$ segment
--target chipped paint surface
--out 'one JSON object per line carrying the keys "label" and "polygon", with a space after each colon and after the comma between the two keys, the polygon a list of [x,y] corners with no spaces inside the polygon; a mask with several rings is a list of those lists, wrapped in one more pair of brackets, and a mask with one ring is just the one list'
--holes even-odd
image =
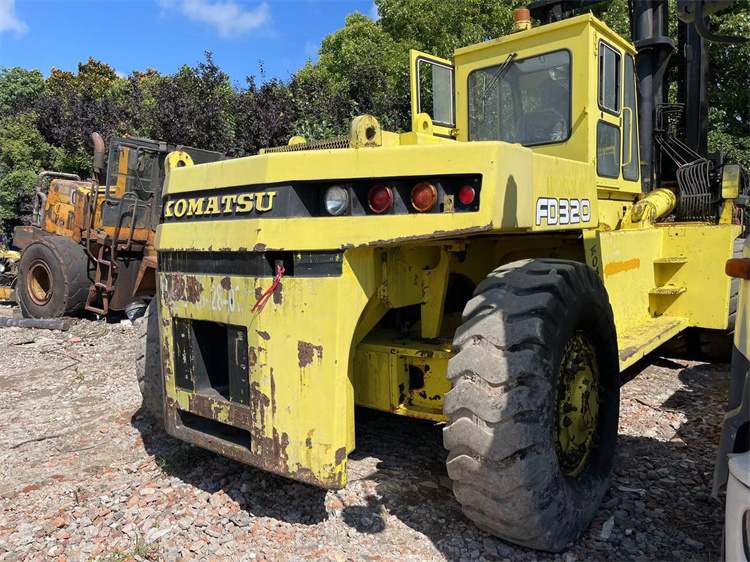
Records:
{"label": "chipped paint surface", "polygon": [[[269,279],[240,276],[187,275],[180,273],[160,273],[162,341],[166,392],[166,426],[169,434],[235,459],[275,473],[327,488],[340,488],[346,484],[346,455],[353,447],[353,406],[347,359],[359,312],[347,318],[337,316],[336,309],[362,310],[375,291],[374,260],[357,258],[360,269],[356,276],[345,257],[342,277],[308,278],[284,277],[282,292],[268,303],[263,315],[246,314],[255,302],[255,293],[267,288]],[[207,370],[223,361],[234,361],[236,372],[247,380],[247,391],[227,390],[226,382],[191,385],[193,365],[205,364]],[[174,354],[184,352],[174,347],[179,326],[194,332],[180,335],[199,343],[176,363]],[[244,338],[221,341],[222,334],[242,326]],[[347,305],[332,306],[332,299],[345,298]],[[245,355],[234,348],[246,344]],[[293,337],[289,337],[289,326],[294,326]],[[322,341],[333,342],[324,349]],[[194,320],[201,320],[201,324],[190,324]],[[174,372],[177,363],[182,372]],[[243,402],[231,400],[233,395]]]}
{"label": "chipped paint surface", "polygon": [[323,347],[314,345],[312,343],[301,341],[297,342],[299,367],[302,368],[312,364],[314,358],[323,359]]}
{"label": "chipped paint surface", "polygon": [[604,267],[605,278],[614,275],[639,268],[641,263],[640,258],[633,258],[625,261],[609,262]]}

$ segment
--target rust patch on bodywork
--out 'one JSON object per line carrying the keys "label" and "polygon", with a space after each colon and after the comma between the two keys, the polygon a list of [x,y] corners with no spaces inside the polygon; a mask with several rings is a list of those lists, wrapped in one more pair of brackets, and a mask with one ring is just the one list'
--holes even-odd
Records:
{"label": "rust patch on bodywork", "polygon": [[166,291],[168,299],[169,300],[177,301],[185,299],[185,277],[181,274],[173,274],[166,277],[167,285]]}
{"label": "rust patch on bodywork", "polygon": [[340,447],[342,448],[337,449],[335,453],[335,461],[337,465],[339,465],[344,462],[347,456],[346,449],[345,447]]}
{"label": "rust patch on bodywork", "polygon": [[315,355],[320,359],[322,359],[323,353],[323,346],[316,346],[311,343],[302,341],[298,341],[298,353],[299,367],[302,368],[312,363]]}
{"label": "rust patch on bodywork", "polygon": [[258,336],[267,341],[270,340],[270,334],[268,333],[269,332],[256,330],[256,332],[258,335]]}
{"label": "rust patch on bodywork", "polygon": [[258,399],[259,409],[196,393],[190,396],[188,410],[192,413],[208,420],[216,420],[220,413],[224,413],[228,418],[223,422],[250,434],[252,446],[248,446],[225,439],[221,436],[195,429],[178,421],[178,405],[175,400],[168,398],[165,426],[169,434],[209,450],[268,471],[308,483],[326,487],[340,487],[340,475],[333,481],[321,481],[309,468],[303,467],[294,470],[289,467],[289,458],[288,449],[290,442],[288,435],[272,427],[271,436],[265,434],[264,425],[256,423],[264,418],[269,406],[274,409],[274,400],[263,394],[256,385],[251,392],[254,400]]}
{"label": "rust patch on bodywork", "polygon": [[257,357],[256,348],[249,345],[248,350],[248,363],[251,367],[257,364]]}
{"label": "rust patch on bodywork", "polygon": [[283,287],[283,283],[279,282],[273,291],[272,295],[274,304],[278,305],[282,304],[283,300],[283,293],[282,295]]}
{"label": "rust patch on bodywork", "polygon": [[193,276],[187,276],[186,291],[186,300],[193,304],[199,302],[202,295],[203,289],[203,285]]}
{"label": "rust patch on bodywork", "polygon": [[305,441],[307,448],[312,448],[312,437],[315,431],[315,427],[307,433],[306,442]]}
{"label": "rust patch on bodywork", "polygon": [[256,287],[255,290],[255,296],[256,300],[259,300],[262,296],[264,291],[263,290],[261,287]]}
{"label": "rust patch on bodywork", "polygon": [[222,288],[228,291],[231,290],[232,286],[231,283],[231,279],[227,276],[223,278],[222,279],[220,283]]}
{"label": "rust patch on bodywork", "polygon": [[363,247],[374,246],[428,239],[448,237],[449,236],[458,236],[490,231],[493,229],[493,222],[486,225],[453,230],[436,230],[431,233],[417,235],[413,236],[397,237],[389,239],[385,239],[375,240],[357,245],[347,244],[340,245],[339,249],[343,250]]}

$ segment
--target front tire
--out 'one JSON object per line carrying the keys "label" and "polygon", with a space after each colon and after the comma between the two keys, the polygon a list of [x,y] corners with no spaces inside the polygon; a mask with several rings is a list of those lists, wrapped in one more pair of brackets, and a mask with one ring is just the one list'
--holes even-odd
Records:
{"label": "front tire", "polygon": [[17,298],[24,317],[31,318],[54,318],[66,315],[74,316],[83,312],[91,282],[88,276],[88,259],[83,248],[70,238],[54,235],[49,235],[35,241],[23,250],[19,263],[19,274],[16,289]]}
{"label": "front tire", "polygon": [[465,514],[483,529],[503,539],[527,547],[556,552],[561,550],[588,526],[608,487],[617,436],[619,409],[619,365],[614,319],[606,291],[595,271],[583,264],[562,260],[542,259],[517,262],[496,269],[480,284],[463,312],[464,324],[458,329],[453,344],[458,353],[449,361],[448,376],[453,388],[445,395],[444,412],[451,420],[444,430],[444,443],[449,452],[447,466],[455,494]]}

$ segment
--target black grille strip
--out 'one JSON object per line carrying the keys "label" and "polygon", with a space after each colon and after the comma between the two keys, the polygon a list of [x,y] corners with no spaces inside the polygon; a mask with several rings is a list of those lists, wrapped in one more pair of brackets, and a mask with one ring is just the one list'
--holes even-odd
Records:
{"label": "black grille strip", "polygon": [[285,277],[336,277],[342,275],[343,252],[300,252],[284,251],[262,252],[227,252],[200,251],[196,252],[161,252],[158,256],[158,267],[160,272],[170,273],[200,274],[230,276],[273,277],[276,273],[279,264],[283,264]]}

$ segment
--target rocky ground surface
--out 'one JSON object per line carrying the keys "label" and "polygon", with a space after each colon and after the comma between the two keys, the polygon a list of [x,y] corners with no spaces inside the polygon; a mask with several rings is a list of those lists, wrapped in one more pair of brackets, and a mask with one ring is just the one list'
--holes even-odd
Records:
{"label": "rocky ground surface", "polygon": [[[134,369],[136,334],[131,324],[72,319],[69,333],[0,327],[0,560],[288,560],[564,560],[718,560],[721,538],[723,501],[710,497],[713,466],[727,390],[727,366],[652,359],[627,373],[622,390],[620,433],[612,486],[587,533],[558,556],[508,545],[478,530],[463,514],[452,495],[445,469],[440,425],[365,411],[357,412],[357,449],[349,458],[349,486],[339,492],[327,492],[266,473],[170,439],[141,407]],[[14,314],[10,305],[0,305],[0,317]]]}

